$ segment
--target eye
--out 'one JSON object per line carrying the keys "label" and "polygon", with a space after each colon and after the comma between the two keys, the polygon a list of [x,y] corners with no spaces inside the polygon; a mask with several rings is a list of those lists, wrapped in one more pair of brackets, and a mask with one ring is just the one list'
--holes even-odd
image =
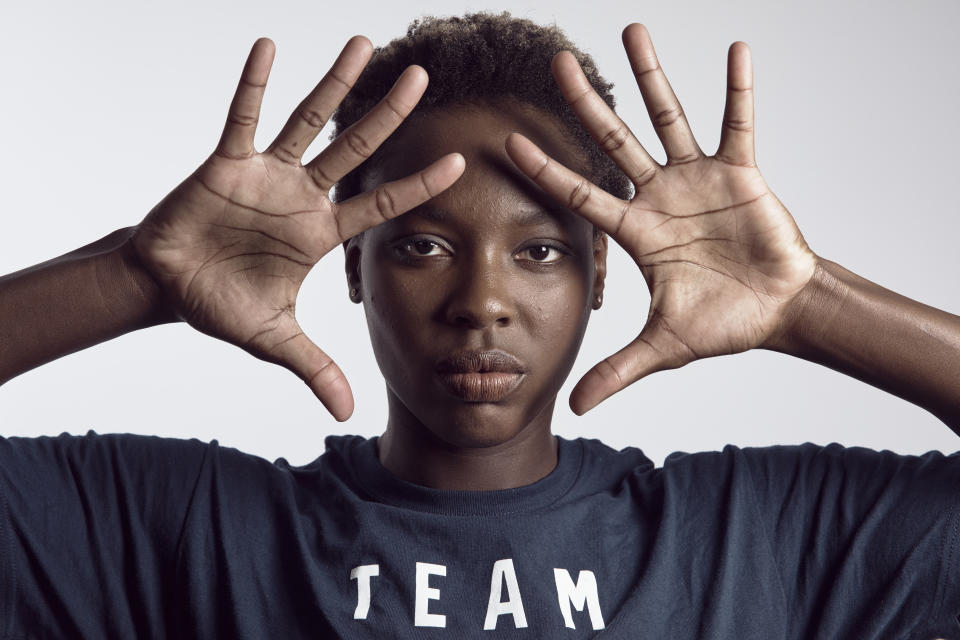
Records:
{"label": "eye", "polygon": [[565,256],[566,252],[555,246],[544,244],[538,244],[526,248],[520,251],[517,255],[522,259],[538,263],[552,263],[557,262]]}
{"label": "eye", "polygon": [[436,241],[424,238],[413,238],[405,241],[395,247],[395,250],[403,257],[431,257],[442,256],[450,253],[446,248]]}

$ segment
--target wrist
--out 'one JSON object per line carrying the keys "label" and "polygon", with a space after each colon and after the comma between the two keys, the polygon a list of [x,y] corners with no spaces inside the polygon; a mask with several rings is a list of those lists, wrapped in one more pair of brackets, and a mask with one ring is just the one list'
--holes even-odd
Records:
{"label": "wrist", "polygon": [[850,273],[837,264],[817,256],[814,272],[808,282],[789,304],[783,315],[780,327],[767,338],[759,347],[801,357],[804,351],[829,329],[831,322],[850,292],[849,284],[843,277],[843,272]]}
{"label": "wrist", "polygon": [[114,231],[118,241],[115,247],[100,256],[101,260],[97,272],[102,274],[101,287],[104,299],[112,299],[125,308],[123,312],[128,317],[137,319],[138,328],[179,321],[165,297],[161,288],[157,282],[143,266],[131,241],[137,227],[128,227]]}

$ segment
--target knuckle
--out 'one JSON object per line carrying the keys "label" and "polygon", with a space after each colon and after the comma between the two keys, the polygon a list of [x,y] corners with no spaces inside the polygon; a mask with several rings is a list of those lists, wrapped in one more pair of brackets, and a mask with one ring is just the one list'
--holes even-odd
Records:
{"label": "knuckle", "polygon": [[283,163],[295,166],[300,166],[300,157],[292,152],[283,145],[280,145],[273,149],[273,155]]}
{"label": "knuckle", "polygon": [[258,122],[257,116],[251,116],[238,113],[230,113],[228,117],[228,122],[236,126],[249,127],[255,127]]}
{"label": "knuckle", "polygon": [[322,115],[308,107],[301,106],[297,112],[300,118],[313,128],[322,128],[326,124],[326,120]]}
{"label": "knuckle", "polygon": [[752,160],[746,159],[739,159],[728,155],[724,153],[719,152],[713,157],[718,161],[733,167],[744,168],[753,168],[757,166]]}
{"label": "knuckle", "polygon": [[542,164],[538,167],[536,171],[531,177],[537,183],[549,165],[550,162],[548,158],[544,158]]}
{"label": "knuckle", "polygon": [[582,208],[589,198],[591,194],[591,189],[589,183],[585,180],[581,179],[575,187],[571,191],[567,207],[574,211],[578,211]]}
{"label": "knuckle", "polygon": [[341,77],[332,69],[326,74],[326,78],[335,83],[340,85],[349,91],[353,85],[345,79]]}
{"label": "knuckle", "polygon": [[317,186],[326,191],[330,189],[335,184],[336,180],[332,179],[323,167],[322,163],[319,163],[311,168],[310,174]]}
{"label": "knuckle", "polygon": [[588,85],[580,91],[578,93],[572,94],[567,97],[567,101],[571,106],[575,106],[580,102],[584,100],[589,98],[592,92],[592,88]]}
{"label": "knuckle", "polygon": [[651,116],[651,120],[655,128],[662,128],[672,125],[684,115],[683,111],[679,104],[677,104],[654,114]]}
{"label": "knuckle", "polygon": [[364,137],[356,131],[351,129],[344,133],[345,142],[352,152],[364,159],[368,158],[373,152],[372,148]]}
{"label": "knuckle", "polygon": [[329,357],[324,357],[319,367],[307,376],[306,383],[311,386],[316,385],[322,388],[337,380],[341,374],[333,362]]}
{"label": "knuckle", "polygon": [[259,89],[263,90],[266,86],[266,83],[256,83],[252,82],[245,77],[241,77],[240,83],[244,85],[255,89]]}
{"label": "knuckle", "polygon": [[402,121],[412,109],[406,107],[389,96],[383,102],[384,106],[394,117],[397,122]]}
{"label": "knuckle", "polygon": [[723,127],[739,132],[748,133],[753,133],[753,119],[746,119],[726,118],[723,122]]}
{"label": "knuckle", "polygon": [[254,156],[256,152],[235,153],[223,145],[217,147],[214,153],[219,157],[231,160],[245,160]]}
{"label": "knuckle", "polygon": [[618,150],[625,145],[629,137],[626,127],[621,123],[601,138],[600,145],[605,152],[613,152]]}
{"label": "knuckle", "polygon": [[421,186],[426,194],[432,199],[436,194],[431,188],[426,178],[425,172],[421,171],[418,175]]}
{"label": "knuckle", "polygon": [[384,188],[380,188],[375,191],[374,200],[377,211],[381,216],[385,220],[391,219],[397,215],[396,206],[392,196],[388,190]]}
{"label": "knuckle", "polygon": [[661,69],[657,57],[654,55],[647,55],[637,59],[635,65],[636,70],[635,75],[638,78],[658,71]]}
{"label": "knuckle", "polygon": [[617,365],[614,361],[612,357],[607,357],[600,363],[607,366],[597,368],[598,373],[607,381],[612,382],[619,390],[624,384],[625,377],[625,372],[621,372]]}
{"label": "knuckle", "polygon": [[693,163],[698,161],[703,157],[701,153],[694,151],[670,157],[667,164],[671,166],[674,166]]}
{"label": "knuckle", "polygon": [[616,227],[613,232],[613,237],[615,238],[619,237],[622,231],[628,215],[630,208],[630,202],[625,202],[619,213]]}
{"label": "knuckle", "polygon": [[636,188],[641,188],[649,183],[657,176],[658,172],[655,167],[648,167],[630,178]]}

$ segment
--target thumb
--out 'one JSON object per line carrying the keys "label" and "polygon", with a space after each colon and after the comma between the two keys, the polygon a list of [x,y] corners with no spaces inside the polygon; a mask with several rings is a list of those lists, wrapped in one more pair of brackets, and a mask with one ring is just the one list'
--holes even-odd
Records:
{"label": "thumb", "polygon": [[680,341],[661,316],[652,316],[637,337],[628,345],[591,368],[576,384],[570,395],[569,404],[575,414],[582,415],[609,397],[649,374],[668,369],[678,368],[695,359],[693,352]]}
{"label": "thumb", "polygon": [[353,397],[348,381],[336,363],[304,334],[298,325],[294,334],[271,348],[267,359],[290,370],[303,380],[332,416],[339,422],[347,420],[352,414],[354,407]]}

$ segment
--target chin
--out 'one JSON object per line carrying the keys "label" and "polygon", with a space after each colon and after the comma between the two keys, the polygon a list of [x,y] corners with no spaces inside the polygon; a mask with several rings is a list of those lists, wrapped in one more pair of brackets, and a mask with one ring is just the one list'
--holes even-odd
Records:
{"label": "chin", "polygon": [[424,423],[433,436],[448,446],[459,448],[486,449],[498,447],[525,436],[525,432],[534,427],[535,421],[510,414],[503,406],[491,403],[464,404],[449,413],[431,416],[432,419]]}
{"label": "chin", "polygon": [[515,437],[515,433],[497,431],[481,427],[476,429],[469,428],[465,429],[457,428],[440,433],[433,433],[447,444],[460,449],[485,449],[494,448],[509,442]]}

